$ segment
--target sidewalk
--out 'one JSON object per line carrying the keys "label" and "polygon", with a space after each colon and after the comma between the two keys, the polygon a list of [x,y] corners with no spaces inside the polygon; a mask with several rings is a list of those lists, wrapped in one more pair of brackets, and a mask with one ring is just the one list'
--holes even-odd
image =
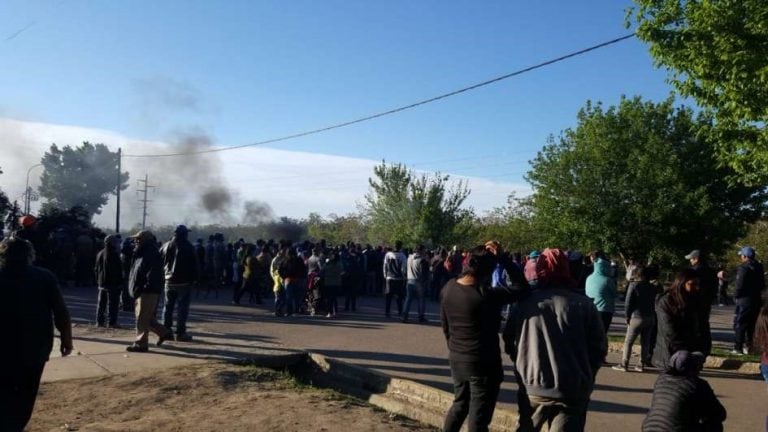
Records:
{"label": "sidewalk", "polygon": [[[123,350],[132,340],[132,330],[110,330],[96,329],[86,324],[94,319],[95,290],[71,289],[64,293],[77,326],[75,330],[75,349],[83,354],[64,359],[53,358],[46,367],[45,380],[52,380],[128,372],[133,370],[180,365],[212,359],[238,359],[245,355],[290,356],[304,350],[366,368],[397,378],[406,379],[451,393],[452,388],[445,341],[438,323],[437,305],[431,301],[428,307],[429,325],[405,324],[384,318],[382,298],[360,298],[357,312],[340,313],[339,319],[303,316],[276,319],[268,307],[232,306],[229,302],[228,295],[222,292],[219,299],[197,300],[193,302],[189,325],[190,332],[196,339],[191,343],[168,342],[161,348],[152,347],[150,354],[131,354]],[[621,373],[606,367],[599,372],[588,419],[587,430],[616,430],[618,426],[638,431],[649,406],[656,373]],[[755,409],[754,396],[765,392],[765,384],[755,376],[717,370],[706,370],[703,375],[710,383],[728,410],[727,430],[760,430],[764,425],[764,412]],[[499,398],[498,409],[515,412],[516,390],[509,366],[509,359],[504,358],[507,373]],[[718,311],[715,337],[723,333],[728,311]],[[131,314],[123,313],[120,323],[125,326],[133,325]],[[620,318],[616,317],[612,333],[623,334]],[[618,362],[618,354],[612,353],[608,361]]]}

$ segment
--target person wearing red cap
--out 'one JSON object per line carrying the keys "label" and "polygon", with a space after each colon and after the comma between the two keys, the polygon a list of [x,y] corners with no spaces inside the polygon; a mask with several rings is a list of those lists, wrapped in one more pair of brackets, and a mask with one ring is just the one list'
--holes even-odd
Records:
{"label": "person wearing red cap", "polygon": [[587,406],[593,389],[596,375],[607,352],[607,342],[601,318],[594,304],[588,297],[578,294],[574,289],[576,283],[571,278],[567,254],[558,249],[544,249],[537,261],[537,287],[527,298],[522,300],[513,308],[503,334],[506,352],[510,355],[519,376],[519,382],[527,394],[530,407],[526,410],[520,410],[520,426],[525,430],[541,430],[546,423],[550,431],[582,431],[586,420]]}

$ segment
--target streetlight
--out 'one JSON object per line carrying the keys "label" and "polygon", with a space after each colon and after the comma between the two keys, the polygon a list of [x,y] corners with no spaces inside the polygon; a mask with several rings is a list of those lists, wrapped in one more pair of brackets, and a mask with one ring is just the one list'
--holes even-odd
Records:
{"label": "streetlight", "polygon": [[29,214],[31,209],[30,210],[31,204],[31,191],[29,185],[29,180],[30,174],[33,169],[44,165],[41,162],[40,164],[36,164],[30,167],[27,172],[26,179],[26,186],[24,196],[25,197],[24,202],[25,203],[24,208],[24,214]]}

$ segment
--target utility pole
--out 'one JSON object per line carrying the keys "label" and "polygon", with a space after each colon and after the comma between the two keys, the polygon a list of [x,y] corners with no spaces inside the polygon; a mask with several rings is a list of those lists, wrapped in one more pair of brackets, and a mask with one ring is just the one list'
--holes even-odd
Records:
{"label": "utility pole", "polygon": [[143,194],[143,199],[138,200],[143,203],[142,227],[142,231],[146,226],[146,218],[148,214],[147,211],[147,204],[152,201],[147,199],[147,194],[150,188],[154,190],[155,186],[148,184],[148,174],[145,174],[145,178],[143,180],[139,180],[139,183],[143,183],[144,186],[143,189],[139,189],[136,191]]}
{"label": "utility pole", "polygon": [[118,148],[117,155],[117,172],[116,195],[116,210],[115,231],[116,235],[120,233],[120,210],[121,188],[121,159],[122,157],[121,148]]}

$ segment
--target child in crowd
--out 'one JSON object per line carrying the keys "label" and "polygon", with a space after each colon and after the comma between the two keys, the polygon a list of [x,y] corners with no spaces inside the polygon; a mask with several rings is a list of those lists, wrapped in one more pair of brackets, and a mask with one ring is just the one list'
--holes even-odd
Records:
{"label": "child in crowd", "polygon": [[642,425],[642,432],[693,431],[723,431],[723,423],[726,418],[726,411],[715,395],[709,384],[698,376],[703,366],[705,356],[700,352],[691,352],[682,350],[674,353],[670,359],[670,367],[659,375],[654,387],[651,407]]}

